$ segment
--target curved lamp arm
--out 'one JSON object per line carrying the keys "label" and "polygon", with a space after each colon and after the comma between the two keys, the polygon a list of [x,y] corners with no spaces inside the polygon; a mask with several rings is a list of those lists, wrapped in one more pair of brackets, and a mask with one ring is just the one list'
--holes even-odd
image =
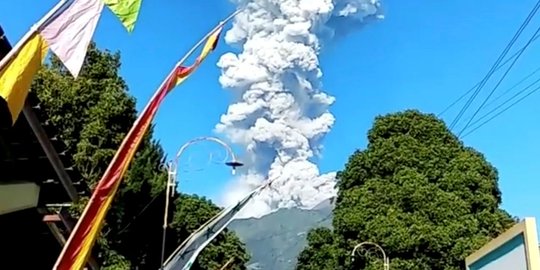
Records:
{"label": "curved lamp arm", "polygon": [[188,147],[194,144],[205,141],[214,142],[222,146],[226,149],[228,154],[232,159],[224,163],[232,168],[232,174],[234,175],[237,167],[243,166],[243,163],[239,162],[236,157],[232,149],[228,144],[221,140],[215,137],[198,137],[183,144],[177,153],[173,161],[169,161],[166,166],[167,167],[168,177],[166,188],[166,198],[164,215],[163,230],[162,242],[161,259],[161,266],[164,266],[165,251],[166,235],[168,223],[168,215],[169,203],[170,197],[174,196],[174,192],[176,188],[177,179],[177,171],[179,160],[182,155]]}
{"label": "curved lamp arm", "polygon": [[230,146],[226,143],[218,138],[214,137],[208,137],[204,136],[206,137],[198,137],[187,142],[180,148],[176,155],[173,165],[176,167],[178,166],[178,162],[181,156],[188,147],[194,144],[205,141],[214,142],[224,147],[226,150],[228,154],[232,159],[232,160],[225,163],[225,165],[232,167],[233,170],[232,173],[235,174],[235,168],[240,167],[244,164],[238,161],[234,152]]}
{"label": "curved lamp arm", "polygon": [[232,174],[234,175],[237,167],[245,165],[238,160],[234,152],[230,146],[226,143],[220,139],[215,137],[204,136],[202,137],[198,137],[191,140],[187,142],[181,146],[176,155],[174,161],[169,162],[169,173],[171,177],[170,182],[171,188],[174,190],[176,183],[177,168],[178,166],[179,160],[182,155],[188,147],[194,144],[205,141],[217,143],[218,144],[225,148],[228,154],[231,158],[231,160],[224,163],[226,165],[232,168]]}
{"label": "curved lamp arm", "polygon": [[363,246],[368,245],[376,247],[382,254],[383,256],[383,264],[384,270],[388,270],[389,268],[389,258],[387,257],[385,252],[383,248],[379,245],[375,243],[366,241],[356,245],[353,249],[351,253],[351,256],[353,260],[355,260],[354,259],[357,249],[362,247]]}

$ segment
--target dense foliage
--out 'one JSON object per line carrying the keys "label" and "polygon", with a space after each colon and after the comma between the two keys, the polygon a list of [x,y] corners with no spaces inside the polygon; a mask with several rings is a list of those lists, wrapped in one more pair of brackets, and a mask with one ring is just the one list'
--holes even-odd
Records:
{"label": "dense foliage", "polygon": [[496,169],[489,164],[482,155],[473,149],[465,146],[451,133],[442,121],[431,115],[411,110],[377,117],[368,135],[368,144],[365,150],[355,152],[350,158],[343,171],[338,174],[338,184],[339,192],[334,211],[333,230],[318,228],[311,231],[308,236],[308,245],[300,256],[297,266],[298,270],[319,269],[381,269],[381,259],[367,259],[363,256],[357,256],[351,261],[351,252],[356,244],[365,241],[375,242],[383,248],[391,259],[390,269],[447,270],[464,269],[464,258],[512,225],[514,221],[506,212],[500,209],[501,193],[498,187],[498,177]]}
{"label": "dense foliage", "polygon": [[[92,43],[80,75],[76,80],[71,77],[59,61],[53,57],[48,66],[40,71],[32,87],[37,94],[52,123],[61,131],[61,138],[66,143],[69,152],[74,153],[73,162],[89,186],[93,187],[102,176],[120,143],[136,118],[135,99],[128,94],[127,85],[118,73],[120,66],[120,55],[100,50]],[[167,175],[162,166],[165,156],[159,143],[153,139],[151,130],[143,141],[129,170],[126,175],[109,213],[99,241],[98,259],[102,261],[104,269],[158,269],[160,262],[164,198],[164,189]],[[219,210],[213,203],[203,198],[176,194],[173,220],[167,240],[167,254],[171,253],[178,244]],[[218,238],[216,242],[203,253],[193,269],[216,269],[231,258],[235,257],[233,269],[244,269],[244,265],[249,259],[242,244],[234,234],[227,232]],[[88,198],[84,198],[73,210],[75,215],[79,213]]]}

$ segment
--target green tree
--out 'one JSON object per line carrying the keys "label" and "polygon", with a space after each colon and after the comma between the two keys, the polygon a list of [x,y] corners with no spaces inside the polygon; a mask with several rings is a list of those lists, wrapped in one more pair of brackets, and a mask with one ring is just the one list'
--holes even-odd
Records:
{"label": "green tree", "polygon": [[[60,130],[59,136],[67,145],[67,152],[72,154],[73,162],[83,179],[92,189],[105,171],[120,144],[136,118],[135,99],[129,95],[127,85],[118,73],[121,63],[119,54],[101,50],[91,43],[84,65],[78,78],[74,80],[57,58],[52,57],[51,62],[37,74],[32,88],[36,93],[51,122]],[[165,183],[167,174],[163,167],[165,156],[160,144],[154,140],[151,128],[144,138],[124,179],[106,219],[101,238],[98,241],[98,253],[104,269],[158,269],[161,261],[161,246]],[[169,253],[196,228],[206,222],[211,215],[220,210],[209,201],[199,197],[176,194],[176,207],[185,210],[174,213],[175,225],[170,229],[179,233],[168,233],[167,242],[172,245],[168,249]],[[220,256],[236,256],[235,269],[242,269],[243,265],[247,261],[245,248],[235,235],[227,232],[217,240],[216,244],[201,254],[201,266],[220,264],[223,260]],[[74,215],[78,216],[89,198],[82,198],[79,204],[73,208]],[[186,209],[190,202],[198,208]],[[181,223],[182,218],[190,222]]]}
{"label": "green tree", "polygon": [[297,269],[380,269],[380,262],[366,261],[362,256],[351,262],[350,253],[355,245],[366,240],[380,244],[391,259],[391,269],[424,269],[445,270],[464,269],[464,258],[509,227],[515,222],[508,213],[500,209],[501,193],[498,187],[498,175],[496,169],[479,153],[470,147],[466,147],[448,129],[443,122],[432,115],[409,110],[376,118],[373,126],[368,135],[368,144],[365,150],[355,152],[350,158],[343,171],[338,174],[338,196],[334,211],[333,232],[317,229],[310,233],[308,246],[300,256]]}
{"label": "green tree", "polygon": [[[250,257],[245,250],[244,244],[237,238],[233,232],[226,230],[215,238],[215,240],[209,245],[205,249],[191,269],[195,270],[212,269],[219,269],[226,264],[229,259],[234,258],[234,263],[227,269],[236,270],[240,270],[245,269],[245,264],[249,261]],[[171,227],[175,232],[178,239],[185,239],[192,233],[214,216],[219,213],[221,209],[205,198],[194,195],[188,195],[182,194],[175,201],[176,208],[174,218]]]}
{"label": "green tree", "polygon": [[333,233],[331,229],[323,227],[319,227],[311,230],[307,236],[308,245],[300,254],[298,258],[298,269],[338,269],[336,262],[334,258],[336,252]]}

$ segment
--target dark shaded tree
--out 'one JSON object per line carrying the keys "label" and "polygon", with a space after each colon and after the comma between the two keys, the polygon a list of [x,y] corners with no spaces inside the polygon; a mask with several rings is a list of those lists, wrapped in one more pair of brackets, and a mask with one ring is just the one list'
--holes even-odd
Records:
{"label": "dark shaded tree", "polygon": [[[119,75],[120,54],[100,50],[93,43],[89,49],[84,65],[78,78],[74,80],[55,56],[48,65],[40,71],[35,80],[32,88],[38,96],[52,123],[59,128],[61,137],[67,145],[68,151],[73,154],[73,162],[91,188],[94,187],[105,171],[120,144],[136,118],[135,99],[129,95],[127,85]],[[164,191],[167,174],[163,167],[165,156],[160,144],[154,140],[151,128],[142,142],[117,194],[108,215],[98,243],[98,253],[104,269],[158,269],[160,264],[163,213],[164,203]],[[196,228],[208,220],[211,215],[220,210],[205,198],[183,195],[175,202],[182,211],[174,212],[174,226],[170,229],[178,233],[169,233],[167,241],[170,245],[169,253]],[[247,260],[243,244],[232,233],[226,233],[210,248],[201,255],[201,266],[216,265],[228,260],[220,257],[237,256],[235,269],[243,269],[243,265]],[[84,198],[72,209],[75,216],[79,215],[88,199]],[[191,203],[198,206],[195,208],[185,208]]]}
{"label": "dark shaded tree", "polygon": [[380,262],[367,261],[361,257],[351,263],[350,254],[355,244],[365,241],[375,242],[382,246],[390,257],[392,269],[422,269],[445,270],[464,269],[464,258],[512,225],[514,221],[509,214],[499,208],[501,201],[501,193],[498,187],[498,177],[496,169],[486,161],[482,154],[469,147],[465,147],[448,129],[443,122],[432,115],[410,110],[376,118],[373,126],[368,135],[367,149],[357,151],[351,156],[343,171],[338,174],[338,196],[334,211],[333,232],[317,229],[310,233],[309,244],[300,256],[297,269],[380,269]]}

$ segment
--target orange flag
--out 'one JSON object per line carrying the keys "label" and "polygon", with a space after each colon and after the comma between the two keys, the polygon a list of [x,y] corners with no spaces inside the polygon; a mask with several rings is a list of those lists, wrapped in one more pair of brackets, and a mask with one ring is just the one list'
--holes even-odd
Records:
{"label": "orange flag", "polygon": [[167,83],[168,91],[170,91],[176,86],[182,83],[202,62],[217,46],[222,29],[220,26],[213,34],[209,36],[200,54],[192,65],[187,67],[183,66],[179,66],[175,68],[174,74],[171,78]]}
{"label": "orange flag", "polygon": [[221,27],[209,37],[203,49],[201,54],[193,65],[189,67],[177,67],[167,79],[163,87],[159,88],[142,112],[123,141],[106,171],[96,187],[82,215],[64,247],[62,252],[55,265],[54,269],[61,270],[79,270],[83,269],[105,219],[106,214],[109,209],[123,177],[137,149],[157,112],[159,106],[169,92],[176,86],[181,83],[195,70],[211,51],[215,48]]}

